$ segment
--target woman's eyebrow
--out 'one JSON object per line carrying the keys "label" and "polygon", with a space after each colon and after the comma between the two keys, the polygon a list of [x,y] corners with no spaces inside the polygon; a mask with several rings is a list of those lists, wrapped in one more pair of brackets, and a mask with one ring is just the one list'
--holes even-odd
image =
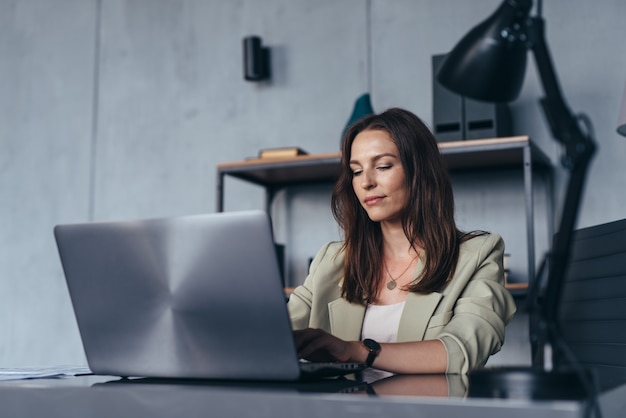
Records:
{"label": "woman's eyebrow", "polygon": [[[398,158],[398,156],[392,153],[381,153],[383,154],[378,154],[371,158],[371,160],[375,162],[381,159],[382,158],[387,157]],[[350,160],[349,164],[359,164],[361,163],[357,160]]]}

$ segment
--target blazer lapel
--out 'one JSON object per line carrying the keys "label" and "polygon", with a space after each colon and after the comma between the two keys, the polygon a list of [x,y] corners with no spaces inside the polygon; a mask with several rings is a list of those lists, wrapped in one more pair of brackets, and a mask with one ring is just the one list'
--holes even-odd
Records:
{"label": "blazer lapel", "polygon": [[436,292],[424,295],[409,293],[400,321],[398,332],[397,341],[416,341],[423,340],[428,324],[442,298],[442,294]]}
{"label": "blazer lapel", "polygon": [[333,301],[328,304],[331,330],[332,334],[344,340],[351,341],[356,341],[360,340],[361,336],[362,325],[365,313],[365,306],[358,304],[354,304],[347,302],[344,298],[340,298]]}

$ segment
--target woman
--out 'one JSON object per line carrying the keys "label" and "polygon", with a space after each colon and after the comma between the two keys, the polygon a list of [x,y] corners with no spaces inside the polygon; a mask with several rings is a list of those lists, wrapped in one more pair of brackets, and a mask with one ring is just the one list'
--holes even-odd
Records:
{"label": "woman", "polygon": [[485,364],[490,355],[500,350],[503,343],[505,326],[516,311],[514,301],[503,285],[503,259],[504,244],[500,236],[483,232],[463,233],[455,226],[453,194],[450,179],[433,135],[421,120],[409,111],[394,108],[377,115],[370,115],[357,122],[346,132],[342,147],[341,173],[332,195],[332,213],[343,231],[344,241],[328,243],[320,249],[311,265],[309,276],[291,295],[288,305],[299,353],[302,358],[319,361],[351,361],[366,362],[374,368],[395,373],[463,373]]}

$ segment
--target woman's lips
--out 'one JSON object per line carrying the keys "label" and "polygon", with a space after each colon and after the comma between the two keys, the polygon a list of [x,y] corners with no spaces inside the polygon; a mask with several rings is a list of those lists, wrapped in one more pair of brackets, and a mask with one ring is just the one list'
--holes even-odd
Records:
{"label": "woman's lips", "polygon": [[374,205],[382,201],[383,197],[384,196],[373,196],[365,198],[364,203],[367,205]]}

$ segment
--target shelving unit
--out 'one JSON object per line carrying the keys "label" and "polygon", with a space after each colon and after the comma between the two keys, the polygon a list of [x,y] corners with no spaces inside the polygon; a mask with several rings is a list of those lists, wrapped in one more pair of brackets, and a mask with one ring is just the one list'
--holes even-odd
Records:
{"label": "shelving unit", "polygon": [[[528,249],[528,278],[534,277],[535,272],[534,198],[533,200],[534,175],[541,175],[546,180],[548,231],[550,237],[554,229],[553,223],[552,184],[552,165],[550,159],[526,136],[512,137],[446,142],[439,143],[440,150],[448,167],[451,172],[463,170],[494,170],[506,168],[522,168],[523,173],[527,243]],[[217,165],[216,210],[220,213],[224,208],[224,177],[229,176],[264,187],[266,192],[266,207],[269,213],[273,198],[276,192],[286,187],[329,182],[334,182],[338,177],[340,166],[340,153],[329,153],[325,154],[306,155],[289,158],[265,159],[255,158],[242,161],[221,163]]]}

